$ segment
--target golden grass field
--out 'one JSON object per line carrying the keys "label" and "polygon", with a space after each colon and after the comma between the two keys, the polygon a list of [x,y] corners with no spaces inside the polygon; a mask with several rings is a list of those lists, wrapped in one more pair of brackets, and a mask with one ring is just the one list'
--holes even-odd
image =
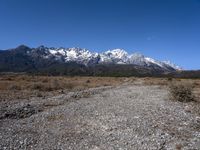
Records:
{"label": "golden grass field", "polygon": [[26,99],[32,97],[40,97],[50,95],[56,95],[61,93],[65,91],[81,90],[91,88],[103,86],[115,86],[119,84],[123,83],[125,78],[103,77],[68,77],[58,76],[54,77],[50,76],[40,76],[18,75],[1,75],[0,78],[0,100],[7,100],[22,99]]}
{"label": "golden grass field", "polygon": [[0,78],[0,101],[20,99],[27,99],[31,97],[44,97],[50,95],[55,95],[60,94],[64,92],[76,90],[80,90],[97,87],[104,86],[115,86],[120,85],[124,83],[130,84],[151,85],[167,86],[176,82],[184,83],[185,84],[189,84],[193,86],[193,92],[197,98],[198,100],[200,96],[200,79],[182,79],[160,78],[152,78],[148,77],[144,78],[128,77],[130,78],[124,77],[78,77],[56,76],[39,76],[23,75],[19,75],[15,74],[13,75],[1,75]]}
{"label": "golden grass field", "polygon": [[[8,142],[9,145],[22,137],[29,138],[41,143],[42,147],[50,138],[59,139],[61,136],[62,143],[74,141],[82,147],[81,142],[79,143],[79,137],[86,139],[89,137],[84,133],[91,133],[99,136],[99,140],[107,138],[108,133],[114,135],[116,132],[122,140],[125,134],[128,138],[141,132],[142,138],[145,136],[150,140],[156,136],[153,134],[148,134],[155,132],[168,133],[163,137],[169,140],[167,144],[172,146],[176,149],[180,149],[184,146],[187,146],[187,142],[198,140],[198,137],[192,133],[197,133],[200,129],[200,79],[186,79],[158,78],[144,77],[146,78],[127,77],[78,77],[56,76],[37,76],[13,74],[0,75],[0,120],[2,123],[1,133],[3,136],[1,144]],[[136,141],[141,140],[134,136],[130,138]],[[157,139],[160,139],[161,134],[156,134]],[[105,137],[98,131],[104,132]],[[44,137],[45,140],[42,139],[37,137]],[[150,132],[146,135],[142,134],[148,132]]]}

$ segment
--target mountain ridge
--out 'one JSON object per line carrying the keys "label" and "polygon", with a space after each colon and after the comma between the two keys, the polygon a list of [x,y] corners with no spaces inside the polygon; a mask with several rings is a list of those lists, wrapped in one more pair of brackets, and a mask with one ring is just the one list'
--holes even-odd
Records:
{"label": "mountain ridge", "polygon": [[[163,67],[167,65],[177,70],[182,70],[179,66],[175,65],[169,61],[159,61],[149,57],[147,57],[140,53],[136,53],[128,54],[128,52],[126,50],[122,49],[116,49],[110,50],[100,53],[95,52],[91,52],[90,50],[83,48],[74,47],[70,48],[66,48],[62,47],[58,48],[50,47],[50,48],[43,46],[41,46],[37,48],[32,48],[37,50],[39,50],[38,49],[42,51],[43,50],[47,51],[48,54],[49,51],[49,55],[52,55],[58,58],[55,59],[59,59],[60,56],[65,57],[65,62],[72,61],[73,61],[86,65],[88,65],[89,62],[85,61],[88,59],[99,59],[97,63],[103,63],[130,64],[134,64],[143,65],[138,62],[144,61],[141,63],[146,63],[146,65],[150,65],[150,63],[156,64],[157,65],[161,67]],[[137,62],[137,59],[141,59],[139,60]],[[82,59],[82,63],[81,61],[80,59]],[[47,54],[46,56],[48,58]]]}
{"label": "mountain ridge", "polygon": [[[80,68],[87,68],[86,70],[93,68],[95,68],[91,66],[95,66],[99,65],[102,66],[109,65],[113,67],[123,65],[118,68],[122,69],[123,67],[128,68],[132,67],[137,70],[138,68],[146,70],[160,73],[164,73],[175,72],[181,70],[181,68],[173,64],[169,61],[159,61],[149,57],[147,57],[139,53],[128,54],[128,52],[123,49],[115,49],[106,51],[101,53],[93,52],[87,49],[81,48],[66,48],[62,47],[58,48],[50,47],[40,46],[36,48],[31,48],[25,45],[21,45],[16,48],[0,51],[0,71],[16,71],[21,70],[19,71],[36,70],[44,70],[47,68],[54,66],[54,70],[56,69],[55,65],[59,68],[61,66],[66,69],[63,64],[68,64],[68,69],[70,64],[76,63]],[[130,67],[124,67],[128,65]]]}

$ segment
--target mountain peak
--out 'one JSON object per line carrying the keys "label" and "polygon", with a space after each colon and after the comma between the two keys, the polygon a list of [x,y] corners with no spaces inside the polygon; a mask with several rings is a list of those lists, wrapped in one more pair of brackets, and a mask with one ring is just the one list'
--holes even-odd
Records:
{"label": "mountain peak", "polygon": [[184,70],[182,68],[176,65],[168,60],[169,61],[161,61],[164,63],[176,69],[177,70]]}
{"label": "mountain peak", "polygon": [[39,45],[41,46],[37,47],[37,49],[42,50],[46,49],[48,48],[43,45]]}
{"label": "mountain peak", "polygon": [[90,51],[84,48],[74,47],[70,48],[67,48],[71,51],[81,52],[85,51],[83,52],[88,51],[88,52]]}
{"label": "mountain peak", "polygon": [[143,58],[146,57],[142,54],[138,52],[136,52],[130,55],[132,57],[139,58]]}
{"label": "mountain peak", "polygon": [[15,49],[29,49],[31,48],[23,44],[22,44],[20,45]]}
{"label": "mountain peak", "polygon": [[69,48],[62,48],[64,47],[57,48],[53,48],[53,47],[49,48],[44,46],[43,45],[37,48],[30,49],[30,48],[24,45],[22,45],[18,47],[14,50],[18,50],[20,52],[24,52],[26,53],[28,51],[29,56],[33,56],[33,57],[37,56],[41,56],[41,58],[48,59],[52,59],[56,61],[65,62],[63,63],[71,62],[75,62],[79,64],[89,65],[102,64],[124,64],[135,65],[143,67],[147,67],[158,68],[162,70],[171,71],[180,70],[181,68],[168,61],[163,61],[154,60],[153,58],[145,57],[143,54],[139,53],[128,54],[124,49],[117,49],[109,50],[105,52],[101,53],[95,53],[88,50],[84,48],[75,47]]}
{"label": "mountain peak", "polygon": [[26,53],[26,52],[31,50],[32,49],[25,45],[20,45],[16,48],[12,49],[9,50],[14,51],[18,53]]}
{"label": "mountain peak", "polygon": [[128,54],[125,50],[121,49],[112,49],[114,50],[109,50],[105,52],[105,54],[111,57],[116,58],[122,59],[126,57],[127,57]]}

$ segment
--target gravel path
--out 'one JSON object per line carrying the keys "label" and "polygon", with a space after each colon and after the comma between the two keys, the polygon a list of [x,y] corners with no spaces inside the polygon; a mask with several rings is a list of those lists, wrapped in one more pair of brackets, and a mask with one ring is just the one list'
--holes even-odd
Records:
{"label": "gravel path", "polygon": [[0,149],[34,149],[38,150],[43,149],[61,149],[66,150],[70,149],[77,150],[113,150],[117,149],[145,150],[186,149],[190,150],[193,149],[200,150],[200,118],[189,111],[187,105],[177,102],[169,101],[167,90],[158,86],[126,85],[122,85],[114,88],[99,88],[77,93],[63,94],[52,98],[41,100],[34,100],[29,103],[17,104],[8,110],[8,108],[1,107],[2,114],[0,120]]}

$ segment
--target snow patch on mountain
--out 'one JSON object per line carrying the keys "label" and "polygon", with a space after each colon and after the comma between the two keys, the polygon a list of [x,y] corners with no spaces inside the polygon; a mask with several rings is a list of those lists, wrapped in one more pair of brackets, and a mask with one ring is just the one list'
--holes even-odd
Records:
{"label": "snow patch on mountain", "polygon": [[115,58],[122,59],[126,58],[128,54],[125,50],[121,49],[115,49],[113,50],[109,50],[105,52],[105,54],[112,58]]}
{"label": "snow patch on mountain", "polygon": [[175,65],[169,61],[159,61],[152,59],[154,58],[146,57],[139,53],[134,53],[129,55],[125,50],[121,49],[117,49],[109,50],[105,52],[101,53],[90,52],[89,50],[80,48],[48,48],[43,46],[36,49],[45,53],[45,59],[52,58],[52,57],[57,60],[64,60],[65,62],[69,62],[73,61],[82,64],[86,65],[103,64],[131,64],[148,67],[153,67],[151,66],[162,68],[166,70],[181,70],[181,68]]}
{"label": "snow patch on mountain", "polygon": [[112,50],[109,50],[103,53],[99,54],[100,55],[100,59],[99,63],[111,63],[122,64],[126,64],[127,62],[128,54],[125,50],[121,49],[116,49]]}
{"label": "snow patch on mountain", "polygon": [[173,63],[169,61],[161,61],[164,63],[172,67],[173,68],[175,68],[177,70],[184,70],[179,66],[178,66]]}
{"label": "snow patch on mountain", "polygon": [[145,59],[146,61],[151,63],[154,64],[159,65],[157,66],[163,67],[162,63],[151,58],[147,57]]}

